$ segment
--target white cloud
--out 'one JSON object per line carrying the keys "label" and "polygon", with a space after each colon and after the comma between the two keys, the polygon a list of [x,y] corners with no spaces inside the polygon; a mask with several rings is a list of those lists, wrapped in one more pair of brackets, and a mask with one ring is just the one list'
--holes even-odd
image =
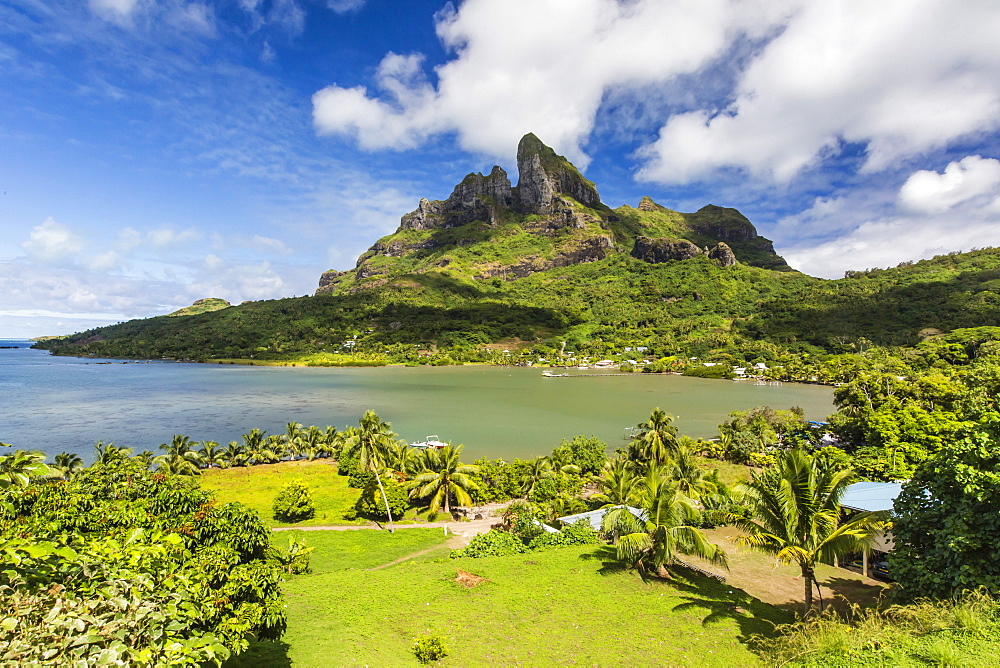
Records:
{"label": "white cloud", "polygon": [[781,34],[770,42],[742,73],[733,102],[723,109],[700,109],[671,117],[661,129],[659,139],[642,151],[648,162],[639,175],[644,180],[675,183],[703,178],[723,167],[743,168],[756,176],[785,181],[840,150],[841,142],[857,142],[867,147],[866,171],[882,170],[899,160],[943,147],[959,138],[997,128],[1000,117],[1000,51],[995,36],[1000,28],[1000,5],[987,0],[948,4],[929,0],[899,0],[875,3],[864,0],[841,0],[837,2],[800,2]]}
{"label": "white cloud", "polygon": [[204,237],[201,232],[193,228],[189,228],[182,230],[178,230],[168,227],[162,227],[147,232],[147,239],[154,247],[161,248],[180,245],[200,240]]}
{"label": "white cloud", "polygon": [[318,133],[354,136],[365,149],[407,149],[418,145],[434,134],[456,131],[463,148],[496,156],[509,156],[519,138],[529,130],[578,163],[586,163],[583,147],[606,91],[613,86],[637,86],[666,81],[680,74],[695,72],[727,50],[736,31],[759,36],[784,12],[779,3],[756,4],[729,0],[639,0],[627,3],[607,0],[466,0],[458,10],[445,10],[437,18],[438,37],[456,56],[436,69],[436,86],[423,76],[418,55],[387,54],[377,70],[375,94],[362,87],[329,86],[313,95],[314,121]]}
{"label": "white cloud", "polygon": [[91,258],[87,264],[87,268],[98,271],[106,271],[119,268],[122,262],[121,256],[115,250],[109,250],[98,254]]}
{"label": "white cloud", "polygon": [[225,266],[220,266],[214,259],[206,258],[206,272],[201,279],[186,286],[186,293],[195,299],[210,296],[220,296],[236,302],[248,299],[252,300],[269,299],[287,296],[288,287],[283,279],[276,273],[268,262]]}
{"label": "white cloud", "polygon": [[254,235],[249,242],[249,246],[253,249],[262,254],[269,253],[276,253],[284,255],[291,254],[293,251],[286,246],[282,241],[275,239],[259,235]]}
{"label": "white cloud", "polygon": [[925,170],[918,171],[912,174],[900,189],[899,200],[902,206],[913,211],[929,213],[944,212],[963,202],[985,195],[996,195],[1000,182],[1000,161],[993,159],[985,159],[977,154],[948,164],[943,173]]}
{"label": "white cloud", "polygon": [[89,5],[92,11],[107,20],[120,23],[126,23],[140,4],[140,0],[89,0]]}
{"label": "white cloud", "polygon": [[40,263],[51,264],[59,263],[74,259],[82,249],[84,244],[82,239],[68,227],[55,221],[51,217],[32,229],[29,240],[20,245],[32,260]]}
{"label": "white cloud", "polygon": [[346,13],[356,11],[360,9],[365,5],[367,0],[327,0],[327,4],[328,8],[337,13]]}
{"label": "white cloud", "polygon": [[899,191],[894,210],[872,214],[880,209],[860,191],[831,200],[819,198],[813,207],[794,217],[793,224],[803,238],[825,229],[826,237],[818,243],[806,241],[783,252],[790,265],[810,274],[833,278],[842,276],[844,271],[895,265],[901,262],[927,258],[946,252],[1000,245],[1000,161],[971,156],[960,161],[950,163],[943,173],[920,171],[911,174]]}

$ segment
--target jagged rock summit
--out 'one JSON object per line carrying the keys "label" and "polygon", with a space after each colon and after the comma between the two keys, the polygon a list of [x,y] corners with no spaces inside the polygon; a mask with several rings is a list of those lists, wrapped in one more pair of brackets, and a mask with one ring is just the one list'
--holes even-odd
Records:
{"label": "jagged rock summit", "polygon": [[736,209],[709,205],[690,215],[673,211],[644,196],[636,208],[625,206],[612,210],[602,202],[596,187],[569,162],[530,133],[521,138],[517,150],[518,184],[513,186],[504,169],[495,165],[489,174],[469,173],[445,200],[421,199],[415,210],[402,216],[398,231],[379,240],[359,258],[354,270],[324,272],[316,294],[363,290],[409,276],[432,275],[475,280],[500,277],[509,280],[560,267],[602,260],[619,252],[650,263],[688,260],[704,255],[723,268],[739,262],[773,269],[788,270],[787,264],[774,251],[770,241],[759,236],[752,223]]}

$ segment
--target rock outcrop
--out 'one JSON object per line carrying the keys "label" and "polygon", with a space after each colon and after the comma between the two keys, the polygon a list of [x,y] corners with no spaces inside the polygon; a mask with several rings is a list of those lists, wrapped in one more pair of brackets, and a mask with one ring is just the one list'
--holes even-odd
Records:
{"label": "rock outcrop", "polygon": [[726,242],[735,241],[748,241],[758,237],[757,231],[753,224],[742,214],[736,209],[716,206],[709,204],[694,213],[685,215],[694,232],[706,236]]}
{"label": "rock outcrop", "polygon": [[494,166],[490,174],[472,173],[468,175],[456,186],[447,200],[439,201],[421,199],[416,210],[404,215],[401,220],[400,229],[422,230],[457,227],[478,220],[495,222],[498,211],[511,208],[514,203],[514,193],[506,173],[500,166]]}
{"label": "rock outcrop", "polygon": [[568,195],[585,206],[593,208],[600,205],[600,197],[594,184],[584,178],[572,164],[543,143],[533,134],[529,133],[520,140],[517,152],[517,162],[519,174],[519,181],[516,190],[519,208],[523,213],[544,215],[552,212],[557,203],[557,195],[562,194]]}
{"label": "rock outcrop", "polygon": [[702,254],[702,250],[695,244],[689,241],[682,239],[649,238],[641,235],[636,240],[630,256],[648,263],[660,263],[677,260],[687,260]]}
{"label": "rock outcrop", "polygon": [[708,257],[721,267],[729,267],[735,265],[737,261],[735,254],[729,245],[724,242],[720,242],[708,252]]}

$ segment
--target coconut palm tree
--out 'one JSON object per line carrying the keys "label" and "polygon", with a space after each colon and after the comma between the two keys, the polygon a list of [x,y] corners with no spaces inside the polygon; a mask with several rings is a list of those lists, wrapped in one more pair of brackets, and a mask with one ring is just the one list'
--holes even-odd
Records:
{"label": "coconut palm tree", "polygon": [[668,472],[660,468],[649,468],[641,483],[641,506],[644,517],[636,517],[628,508],[621,506],[609,510],[604,517],[602,528],[607,535],[617,535],[616,548],[619,560],[644,572],[650,572],[669,577],[669,566],[678,563],[680,554],[700,557],[716,565],[728,568],[725,552],[717,545],[710,543],[701,530],[694,525],[700,520],[701,513],[694,501],[680,492],[676,481],[671,480]]}
{"label": "coconut palm tree", "polygon": [[220,466],[223,468],[238,466],[245,466],[247,457],[245,448],[238,441],[230,441],[221,454],[220,461]]}
{"label": "coconut palm tree", "polygon": [[658,466],[666,463],[676,455],[678,450],[677,429],[672,423],[673,418],[657,407],[651,414],[647,421],[639,423],[628,447],[628,455],[631,460],[638,463]]}
{"label": "coconut palm tree", "polygon": [[634,505],[637,501],[637,497],[640,491],[641,478],[635,474],[627,460],[620,456],[606,462],[597,483],[601,489],[600,493],[593,496],[592,500],[608,505]]}
{"label": "coconut palm tree", "polygon": [[469,493],[478,487],[467,475],[478,471],[478,466],[462,464],[460,460],[462,445],[453,447],[449,445],[437,451],[427,451],[428,456],[423,460],[427,470],[416,477],[411,485],[411,497],[424,499],[430,497],[429,511],[433,514],[443,506],[446,514],[450,516],[451,508],[450,501],[453,496],[458,504],[468,506],[473,503]]}
{"label": "coconut palm tree", "polygon": [[361,468],[370,470],[374,475],[382,495],[389,521],[389,531],[394,533],[394,526],[388,502],[379,473],[384,464],[388,450],[394,445],[397,439],[395,435],[391,430],[391,425],[381,420],[373,410],[367,410],[359,422],[359,428],[345,440],[343,450],[349,455],[356,455]]}
{"label": "coconut palm tree", "polygon": [[290,459],[295,460],[301,454],[302,448],[303,425],[295,422],[286,423],[286,431],[282,438],[285,452]]}
{"label": "coconut palm tree", "polygon": [[838,470],[830,459],[822,455],[812,455],[801,449],[796,449],[778,452],[776,464],[737,486],[736,490],[750,510],[751,520],[735,518],[735,524],[747,533],[737,539],[738,543],[773,556],[780,562],[799,565],[804,583],[804,612],[807,616],[812,610],[813,586],[822,595],[814,570],[818,562],[829,563],[847,554],[871,550],[878,533],[885,529],[888,512],[865,512],[843,521],[840,500],[854,478],[853,470]]}
{"label": "coconut palm tree", "polygon": [[578,474],[580,471],[580,467],[574,464],[572,450],[569,446],[561,445],[553,449],[552,453],[547,457],[554,471],[570,474]]}
{"label": "coconut palm tree", "polygon": [[96,464],[107,465],[131,456],[132,452],[131,448],[120,447],[113,444],[113,442],[106,443],[102,441],[98,441],[95,445],[96,459]]}
{"label": "coconut palm tree", "polygon": [[208,440],[201,443],[200,453],[203,465],[208,468],[221,467],[221,463],[224,458],[223,450],[218,442]]}
{"label": "coconut palm tree", "polygon": [[200,475],[200,471],[203,460],[199,452],[195,450],[189,450],[181,454],[170,452],[159,456],[154,459],[154,463],[158,472],[164,473],[169,475],[190,476],[195,476]]}
{"label": "coconut palm tree", "polygon": [[522,492],[525,498],[531,495],[539,481],[554,475],[551,464],[548,458],[544,456],[540,456],[528,461],[528,466],[522,478]]}
{"label": "coconut palm tree", "polygon": [[169,454],[183,456],[187,453],[196,449],[197,443],[187,436],[182,434],[177,434],[173,436],[170,444],[160,444],[159,449]]}
{"label": "coconut palm tree", "polygon": [[403,441],[399,441],[387,449],[385,465],[389,470],[406,475],[425,470],[430,470],[427,465],[432,461],[426,457],[434,455],[435,451],[427,450],[420,453]]}
{"label": "coconut palm tree", "polygon": [[253,463],[259,463],[258,454],[264,447],[266,436],[266,432],[258,428],[253,428],[250,432],[242,435],[242,438],[246,456],[248,462]]}
{"label": "coconut palm tree", "polygon": [[134,459],[141,461],[147,469],[152,467],[154,461],[157,456],[156,453],[148,449],[144,449],[144,450],[134,455]]}
{"label": "coconut palm tree", "polygon": [[705,496],[713,494],[717,491],[717,487],[709,478],[709,472],[703,467],[698,464],[691,449],[683,446],[678,449],[675,457],[668,467],[671,477],[677,482],[680,492],[692,499],[700,500]]}
{"label": "coconut palm tree", "polygon": [[83,459],[77,454],[64,451],[54,456],[54,467],[62,472],[63,476],[68,480],[72,478],[73,474],[84,466]]}

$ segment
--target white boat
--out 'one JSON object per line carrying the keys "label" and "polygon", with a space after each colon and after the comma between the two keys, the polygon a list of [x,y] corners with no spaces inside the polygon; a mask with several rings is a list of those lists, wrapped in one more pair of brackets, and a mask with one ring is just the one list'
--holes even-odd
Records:
{"label": "white boat", "polygon": [[546,370],[542,372],[543,377],[566,377],[570,374],[557,374]]}
{"label": "white boat", "polygon": [[447,447],[449,444],[440,440],[438,435],[429,435],[424,441],[409,443],[410,447],[421,449],[441,449]]}

